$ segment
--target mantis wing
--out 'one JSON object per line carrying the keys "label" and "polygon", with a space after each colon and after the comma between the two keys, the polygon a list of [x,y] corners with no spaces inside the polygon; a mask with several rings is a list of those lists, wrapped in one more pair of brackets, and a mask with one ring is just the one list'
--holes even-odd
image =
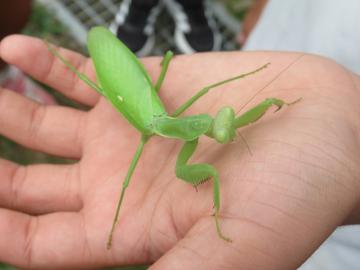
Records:
{"label": "mantis wing", "polygon": [[88,48],[96,70],[97,78],[100,83],[105,95],[113,104],[127,119],[131,124],[144,134],[152,134],[152,121],[154,115],[167,115],[162,103],[152,85],[150,77],[136,57],[129,49],[108,30],[103,27],[93,27],[88,34]]}

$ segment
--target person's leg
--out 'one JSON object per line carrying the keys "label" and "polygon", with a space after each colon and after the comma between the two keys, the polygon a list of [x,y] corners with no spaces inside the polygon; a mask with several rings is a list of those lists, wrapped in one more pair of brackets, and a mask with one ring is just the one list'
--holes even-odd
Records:
{"label": "person's leg", "polygon": [[124,0],[121,4],[118,12],[113,22],[110,27],[110,30],[135,53],[139,56],[145,56],[150,54],[155,44],[154,25],[157,17],[160,11],[159,0]]}
{"label": "person's leg", "polygon": [[132,0],[133,4],[139,7],[147,8],[151,8],[157,4],[158,4],[159,0]]}
{"label": "person's leg", "polygon": [[191,7],[195,7],[202,6],[204,1],[202,0],[178,0],[178,2],[185,6],[190,8]]}
{"label": "person's leg", "polygon": [[260,17],[268,1],[269,0],[256,0],[258,1],[254,1],[247,12],[242,24],[241,31],[237,36],[237,40],[240,45],[243,45],[246,41],[249,35],[252,31],[259,20]]}
{"label": "person's leg", "polygon": [[212,4],[206,0],[165,0],[165,4],[169,12],[174,19],[175,23],[175,31],[174,35],[175,43],[180,52],[185,53],[190,53],[206,51],[215,51],[220,50],[222,38],[219,32],[209,5]]}

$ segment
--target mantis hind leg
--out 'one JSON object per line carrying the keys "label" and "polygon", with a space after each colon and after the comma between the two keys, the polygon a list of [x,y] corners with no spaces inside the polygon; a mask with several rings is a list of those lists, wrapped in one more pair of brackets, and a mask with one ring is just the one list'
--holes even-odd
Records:
{"label": "mantis hind leg", "polygon": [[52,54],[57,58],[67,67],[74,73],[76,74],[78,78],[84,82],[91,88],[97,91],[99,94],[104,95],[104,92],[101,87],[91,80],[84,74],[80,72],[67,60],[55,49],[46,41],[44,40],[45,43],[51,53]]}
{"label": "mantis hind leg", "polygon": [[119,219],[119,216],[121,207],[125,194],[125,192],[130,182],[133,173],[135,169],[143,150],[144,146],[148,140],[150,138],[143,136],[142,135],[141,141],[134,155],[131,163],[129,168],[122,186],[120,195],[115,212],[114,218],[111,229],[109,235],[107,244],[107,248],[110,249],[112,245],[112,240],[115,229]]}
{"label": "mantis hind leg", "polygon": [[216,228],[218,236],[223,240],[231,242],[231,239],[223,235],[220,228],[219,220],[220,198],[220,189],[219,178],[217,170],[212,166],[208,164],[194,164],[188,165],[187,163],[190,158],[194,152],[196,148],[198,143],[198,139],[194,139],[196,140],[185,142],[185,143],[178,156],[176,164],[176,176],[181,179],[191,184],[196,187],[198,185],[209,179],[209,178],[213,178],[214,186],[213,191],[215,214],[214,213],[215,218]]}

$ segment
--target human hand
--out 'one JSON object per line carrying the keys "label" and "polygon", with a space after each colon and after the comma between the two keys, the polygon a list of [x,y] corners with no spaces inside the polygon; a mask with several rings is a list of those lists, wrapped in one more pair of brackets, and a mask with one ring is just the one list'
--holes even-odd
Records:
{"label": "human hand", "polygon": [[[358,119],[360,78],[329,60],[314,56],[289,53],[254,52],[210,53],[176,57],[170,65],[169,73],[160,94],[168,110],[172,111],[203,86],[256,68],[267,62],[271,62],[270,67],[260,73],[214,90],[193,105],[188,113],[214,113],[225,104],[240,109],[254,96],[248,107],[268,97],[278,97],[290,102],[302,96],[302,102],[273,114],[269,113],[258,122],[240,130],[251,150],[251,156],[241,140],[228,145],[220,145],[209,139],[202,139],[193,161],[212,163],[220,173],[221,195],[220,221],[223,233],[234,241],[230,244],[218,238],[212,214],[212,181],[201,185],[198,192],[191,186],[177,179],[174,174],[175,160],[182,143],[177,141],[155,137],[147,144],[126,194],[111,250],[106,250],[106,243],[121,185],[140,136],[110,104],[91,90],[49,53],[42,41],[24,36],[11,36],[0,43],[0,56],[9,63],[14,65],[73,99],[94,107],[87,112],[64,107],[39,105],[5,89],[0,91],[0,134],[31,148],[51,154],[78,159],[74,165],[55,165],[45,164],[23,167],[5,160],[0,161],[1,180],[0,185],[0,260],[26,269],[86,269],[117,265],[154,263],[150,269],[296,269],[336,227],[342,224],[359,222],[360,205],[359,158],[359,128]],[[91,78],[95,77],[91,61],[69,51],[61,51],[63,55]],[[152,77],[156,78],[159,72],[160,58],[150,58],[143,60]]]}

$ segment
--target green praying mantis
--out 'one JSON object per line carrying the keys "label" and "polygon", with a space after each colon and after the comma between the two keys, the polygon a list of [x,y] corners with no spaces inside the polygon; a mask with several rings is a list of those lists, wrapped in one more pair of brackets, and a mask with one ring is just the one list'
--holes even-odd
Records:
{"label": "green praying mantis", "polygon": [[196,149],[200,135],[204,135],[214,139],[219,143],[224,144],[231,142],[235,138],[237,129],[254,122],[261,118],[271,106],[276,105],[278,111],[284,105],[291,105],[299,100],[289,103],[277,98],[268,98],[254,107],[237,117],[232,107],[224,107],[220,109],[214,118],[207,114],[201,114],[182,117],[178,117],[196,101],[212,89],[229,82],[240,79],[258,72],[267,67],[269,63],[254,70],[205,87],[198,92],[170,115],[166,111],[161,100],[157,94],[164,80],[170,60],[173,56],[172,52],[167,52],[163,58],[161,71],[157,83],[153,84],[149,75],[141,63],[131,51],[107,29],[103,27],[94,27],[89,31],[87,44],[89,52],[95,67],[98,83],[93,82],[85,75],[81,73],[48,44],[49,51],[57,57],[86,84],[110,101],[113,105],[141,134],[141,140],[134,155],[122,186],[106,248],[111,249],[113,234],[119,219],[119,215],[125,192],[145,145],[153,135],[183,140],[184,144],[177,158],[175,172],[177,177],[194,186],[198,185],[212,178],[213,183],[214,219],[218,236],[226,241],[232,241],[222,233],[219,220],[220,202],[220,186],[219,175],[216,169],[210,164],[187,164]]}

